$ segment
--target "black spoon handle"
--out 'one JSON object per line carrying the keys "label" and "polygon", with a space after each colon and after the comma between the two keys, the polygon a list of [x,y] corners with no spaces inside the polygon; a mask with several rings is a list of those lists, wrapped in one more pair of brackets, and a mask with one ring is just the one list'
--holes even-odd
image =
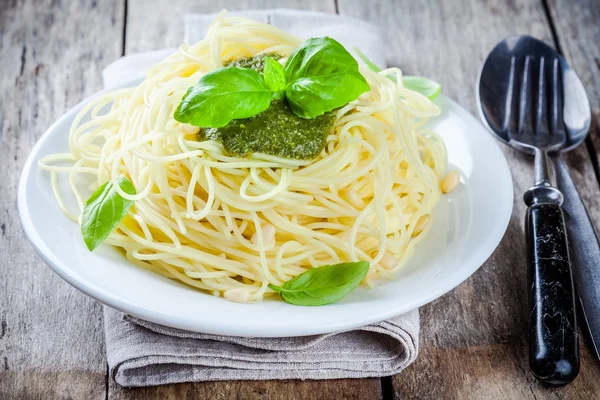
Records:
{"label": "black spoon handle", "polygon": [[551,385],[563,385],[572,381],[579,373],[579,357],[577,325],[575,309],[573,281],[563,214],[559,205],[552,203],[532,204],[528,209],[526,216],[526,230],[528,250],[528,272],[530,316],[529,321],[529,356],[530,366],[535,376],[544,383]]}

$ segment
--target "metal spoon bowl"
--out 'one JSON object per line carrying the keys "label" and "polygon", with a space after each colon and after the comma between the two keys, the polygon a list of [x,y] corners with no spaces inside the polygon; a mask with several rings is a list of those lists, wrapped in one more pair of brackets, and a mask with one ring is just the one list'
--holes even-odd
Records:
{"label": "metal spoon bowl", "polygon": [[[511,57],[515,55],[537,54],[541,57],[559,60],[562,73],[563,100],[563,115],[567,136],[567,141],[560,151],[565,152],[575,148],[583,142],[588,134],[591,122],[591,110],[589,100],[583,85],[577,74],[570,66],[564,58],[551,47],[539,40],[529,36],[522,36],[514,35],[506,38],[496,45],[488,57],[492,62],[484,63],[479,73],[476,93],[480,114],[484,123],[491,132],[495,133],[496,137],[508,145],[510,139],[503,128],[506,103],[498,99],[499,94],[508,92],[509,79],[507,79]],[[534,154],[533,149],[526,150],[529,154]]]}

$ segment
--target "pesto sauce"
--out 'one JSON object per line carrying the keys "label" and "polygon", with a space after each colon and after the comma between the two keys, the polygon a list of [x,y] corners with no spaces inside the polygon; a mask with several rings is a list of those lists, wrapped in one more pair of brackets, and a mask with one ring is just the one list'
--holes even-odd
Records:
{"label": "pesto sauce", "polygon": [[[336,113],[331,111],[313,119],[304,119],[294,114],[284,98],[272,101],[268,109],[257,115],[244,119],[234,120],[224,127],[201,129],[198,135],[200,140],[212,140],[220,142],[231,155],[238,157],[246,157],[254,153],[262,153],[289,159],[305,160],[315,158],[325,147],[327,137],[332,130],[336,119]],[[226,65],[232,65],[242,68],[251,68],[262,74],[265,56],[269,56],[278,59],[282,57],[277,54],[266,54],[254,57],[243,58],[228,62]]]}
{"label": "pesto sauce", "polygon": [[234,120],[224,127],[220,128],[209,128],[199,131],[200,138],[206,140],[214,140],[220,142],[229,153],[237,157],[243,157],[248,156],[252,153],[262,153],[290,159],[312,159],[319,155],[326,145],[326,138],[333,128],[335,121],[335,112],[330,112],[313,119],[307,119],[301,118],[294,114],[285,100],[272,100],[270,107],[262,113],[246,119]]}
{"label": "pesto sauce", "polygon": [[270,57],[276,60],[282,59],[282,56],[276,53],[268,53],[250,57],[245,57],[228,61],[224,63],[224,67],[231,66],[235,66],[241,68],[250,68],[262,74],[264,67],[264,60],[266,57]]}

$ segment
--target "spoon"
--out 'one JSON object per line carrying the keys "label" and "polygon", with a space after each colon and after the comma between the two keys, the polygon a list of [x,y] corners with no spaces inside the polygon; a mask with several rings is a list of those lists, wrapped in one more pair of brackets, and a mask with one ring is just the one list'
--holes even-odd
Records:
{"label": "spoon", "polygon": [[[569,150],[580,144],[587,134],[591,114],[585,91],[577,75],[557,52],[542,42],[528,36],[511,36],[498,44],[484,62],[477,82],[477,94],[481,117],[491,132],[508,145],[535,155],[534,169],[535,185],[523,195],[527,205],[526,226],[530,314],[529,321],[529,362],[533,373],[543,384],[566,385],[578,375],[579,367],[577,325],[574,301],[574,293],[567,235],[562,209],[563,193],[551,185],[548,154]],[[563,161],[559,159],[559,171],[566,189],[569,206],[577,208],[580,217],[582,205],[573,200],[578,195]],[[581,253],[576,248],[576,260],[580,262]]]}

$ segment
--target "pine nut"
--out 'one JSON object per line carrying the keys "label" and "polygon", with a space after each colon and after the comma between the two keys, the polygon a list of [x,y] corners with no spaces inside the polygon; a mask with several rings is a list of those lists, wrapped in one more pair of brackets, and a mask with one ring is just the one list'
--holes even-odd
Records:
{"label": "pine nut", "polygon": [[441,183],[440,187],[442,192],[444,193],[448,193],[452,191],[457,187],[460,182],[460,176],[457,170],[452,170],[445,176]]}
{"label": "pine nut", "polygon": [[245,303],[249,301],[250,296],[250,292],[248,290],[240,288],[236,288],[234,289],[230,289],[224,292],[224,298],[228,300],[229,301],[241,303]]}
{"label": "pine nut", "polygon": [[412,234],[413,237],[418,235],[428,226],[430,219],[431,218],[429,214],[423,214],[419,219],[416,224]]}
{"label": "pine nut", "polygon": [[274,226],[270,224],[267,224],[262,226],[263,237],[265,238],[265,241],[274,241],[275,237],[276,230]]}
{"label": "pine nut", "polygon": [[360,198],[358,194],[355,190],[351,189],[347,189],[346,191],[345,189],[345,196],[350,203],[355,207],[359,209],[363,209],[366,205],[362,198]]}
{"label": "pine nut", "polygon": [[[261,229],[263,240],[263,244],[266,251],[272,249],[275,245],[275,236],[276,230],[274,226],[270,224],[266,224],[261,227]],[[251,238],[251,242],[256,245],[258,245],[258,238],[256,232]]]}
{"label": "pine nut", "polygon": [[391,270],[397,267],[398,263],[398,261],[393,255],[388,252],[386,252],[382,258],[379,263],[380,266],[388,270]]}

